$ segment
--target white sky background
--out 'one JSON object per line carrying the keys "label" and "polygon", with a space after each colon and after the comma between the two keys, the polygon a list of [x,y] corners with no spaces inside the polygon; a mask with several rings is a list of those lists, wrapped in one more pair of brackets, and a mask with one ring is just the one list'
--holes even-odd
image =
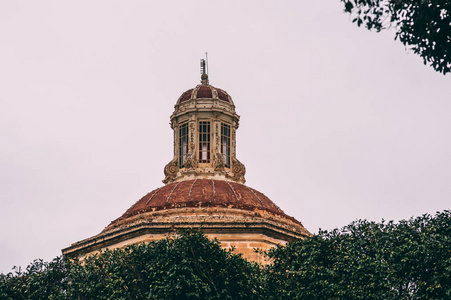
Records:
{"label": "white sky background", "polygon": [[246,184],[266,194],[289,215],[298,219],[312,232],[344,226],[357,219],[398,220],[451,208],[451,176],[451,77],[436,73],[417,56],[393,39],[394,32],[373,33],[353,25],[339,0],[316,1],[35,1],[0,1],[0,272],[9,272],[14,265],[26,266],[35,258],[51,260],[72,243],[95,235],[145,194],[161,186],[164,165],[172,159],[173,147],[169,118],[179,94],[200,83],[199,60],[208,50],[210,83],[225,90],[233,97],[241,121],[237,136],[237,156],[247,167]]}

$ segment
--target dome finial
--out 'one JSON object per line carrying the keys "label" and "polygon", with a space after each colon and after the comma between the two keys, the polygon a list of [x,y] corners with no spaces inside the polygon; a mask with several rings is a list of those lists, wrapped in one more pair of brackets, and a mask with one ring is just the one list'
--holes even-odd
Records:
{"label": "dome finial", "polygon": [[201,59],[200,63],[201,73],[201,81],[202,85],[207,85],[209,84],[208,75],[208,54],[206,51],[205,56],[206,54],[206,59]]}

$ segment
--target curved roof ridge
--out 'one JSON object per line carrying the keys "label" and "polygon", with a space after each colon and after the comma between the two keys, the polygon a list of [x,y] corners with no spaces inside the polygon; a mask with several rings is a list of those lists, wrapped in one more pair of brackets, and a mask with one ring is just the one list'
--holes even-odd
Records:
{"label": "curved roof ridge", "polygon": [[252,189],[245,185],[248,189],[250,191],[251,191],[254,196],[258,199],[262,206],[263,208],[264,206],[264,205],[262,201],[258,196]]}
{"label": "curved roof ridge", "polygon": [[232,190],[238,202],[240,202],[240,200],[239,200],[237,195],[235,191],[235,190],[228,181],[225,181],[229,186]]}
{"label": "curved roof ridge", "polygon": [[163,188],[161,187],[157,189],[156,189],[150,198],[147,200],[146,205],[148,204],[155,195],[156,194]]}
{"label": "curved roof ridge", "polygon": [[199,89],[203,86],[199,84],[200,85],[195,85],[197,86],[192,89],[192,90],[190,99],[194,99],[198,97],[197,96]]}
{"label": "curved roof ridge", "polygon": [[173,193],[174,191],[177,187],[182,181],[178,182],[177,183],[174,187],[171,192],[168,196],[166,200],[166,203],[169,203],[169,199]]}
{"label": "curved roof ridge", "polygon": [[194,181],[190,188],[188,196],[188,203],[190,200],[192,189],[194,185],[198,179],[194,180]]}

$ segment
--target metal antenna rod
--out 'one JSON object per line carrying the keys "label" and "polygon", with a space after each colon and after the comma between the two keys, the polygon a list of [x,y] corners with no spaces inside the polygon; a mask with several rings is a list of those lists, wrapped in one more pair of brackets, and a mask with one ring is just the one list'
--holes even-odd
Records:
{"label": "metal antenna rod", "polygon": [[208,52],[205,52],[206,58],[206,73],[208,76]]}

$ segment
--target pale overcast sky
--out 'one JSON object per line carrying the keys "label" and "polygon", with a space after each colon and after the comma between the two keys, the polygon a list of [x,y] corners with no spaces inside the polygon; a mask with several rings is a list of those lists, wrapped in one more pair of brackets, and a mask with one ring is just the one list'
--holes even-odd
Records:
{"label": "pale overcast sky", "polygon": [[172,159],[173,147],[169,117],[180,94],[200,83],[199,60],[208,50],[210,83],[227,91],[232,97],[241,120],[237,136],[237,156],[247,167],[247,185],[264,193],[287,213],[301,221],[310,232],[344,226],[357,219],[382,220],[400,220],[450,208],[451,190],[451,78],[435,72],[418,57],[393,38],[394,32],[373,33],[353,25],[339,0],[319,1],[112,1],[34,1],[0,1],[0,272],[9,272],[14,265],[26,266],[35,258],[50,260],[72,243],[95,235],[145,194],[161,186],[165,164]]}

